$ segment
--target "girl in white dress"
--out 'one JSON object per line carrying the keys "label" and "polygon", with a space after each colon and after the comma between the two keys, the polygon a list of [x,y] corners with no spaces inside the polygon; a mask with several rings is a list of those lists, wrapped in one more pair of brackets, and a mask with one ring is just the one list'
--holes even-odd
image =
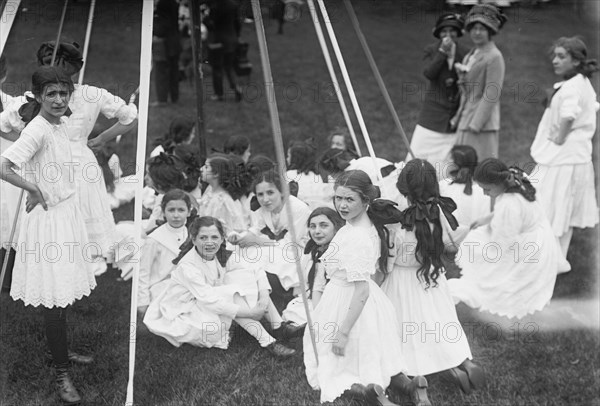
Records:
{"label": "girl in white dress", "polygon": [[219,219],[225,225],[226,233],[247,231],[250,226],[250,213],[244,207],[240,199],[244,193],[247,181],[244,165],[241,159],[231,155],[213,154],[207,158],[205,165],[201,169],[201,182],[209,183],[199,202],[199,215],[204,216],[211,216]]}
{"label": "girl in white dress", "polygon": [[[296,268],[296,262],[305,246],[308,239],[306,224],[310,211],[307,205],[295,197],[290,195],[286,200],[282,194],[281,179],[276,170],[270,170],[258,175],[254,180],[253,189],[258,201],[260,208],[252,214],[252,225],[247,232],[231,234],[227,237],[231,243],[243,246],[254,245],[260,246],[262,251],[259,261],[266,271],[272,289],[271,297],[278,310],[282,311],[293,296],[292,288],[299,286],[299,280]],[[294,228],[296,245],[293,244],[289,227],[292,223]],[[288,218],[288,210],[286,205],[291,205],[292,219]]]}
{"label": "girl in white dress", "polygon": [[478,162],[476,150],[472,147],[467,145],[455,145],[450,152],[450,163],[447,168],[447,173],[439,174],[442,178],[439,182],[439,195],[451,198],[455,203],[457,208],[453,214],[459,224],[456,230],[451,230],[442,218],[445,238],[447,233],[451,236],[452,240],[445,242],[452,244],[460,244],[470,229],[471,224],[479,218],[489,215],[491,208],[491,201],[489,196],[484,195],[483,191],[479,185],[473,181],[474,172]]}
{"label": "girl in white dress", "polygon": [[173,261],[179,254],[181,245],[187,240],[188,234],[186,223],[191,212],[192,204],[190,196],[180,189],[173,189],[166,193],[161,202],[162,209],[166,222],[153,231],[144,242],[140,263],[138,299],[138,311],[141,320],[154,297],[152,287],[169,277],[174,266]]}
{"label": "girl in white dress", "polygon": [[[150,185],[156,190],[157,195],[149,218],[142,221],[142,238],[145,240],[150,233],[165,222],[162,200],[165,194],[171,190],[176,189],[184,190],[189,177],[186,175],[187,167],[180,159],[175,156],[162,153],[160,155],[149,160],[145,177],[145,182]],[[130,280],[133,274],[133,257],[138,246],[134,243],[135,232],[135,228],[132,221],[122,221],[117,224],[117,229],[120,235],[125,237],[123,240],[127,242],[119,245],[119,250],[115,255],[117,265],[121,271],[121,275],[120,280]],[[192,206],[192,212],[197,210],[197,204],[195,199],[190,195],[190,199]]]}
{"label": "girl in white dress", "polygon": [[[318,267],[320,259],[329,246],[329,244],[337,232],[345,223],[345,222],[335,210],[328,207],[319,207],[310,214],[307,225],[310,239],[307,243],[300,261],[307,283],[307,290],[306,294],[309,300],[309,309],[312,309],[312,292],[315,286],[315,281],[320,281],[317,287],[321,292],[325,285],[324,267]],[[298,288],[293,289],[296,297],[287,305],[282,314],[283,319],[298,325],[306,324],[307,320],[303,299]]]}
{"label": "girl in white dress", "polygon": [[450,198],[440,196],[435,168],[427,160],[413,159],[407,163],[397,179],[397,188],[408,200],[409,206],[403,213],[401,224],[390,228],[392,252],[388,260],[389,272],[380,286],[394,305],[401,330],[401,351],[405,358],[407,375],[427,375],[444,371],[446,375],[466,393],[470,393],[471,388],[482,388],[485,382],[483,370],[470,361],[472,357],[466,335],[459,321],[444,272],[442,257],[444,253],[442,220],[448,222],[452,229],[459,225],[452,214],[456,206]]}
{"label": "girl in white dress", "polygon": [[287,160],[288,170],[286,173],[286,181],[296,183],[298,188],[296,196],[308,205],[311,210],[315,209],[322,206],[333,207],[332,201],[333,193],[333,182],[328,183],[323,181],[322,177],[315,171],[316,161],[316,148],[309,142],[296,141],[291,144],[287,152]]}
{"label": "girl in white dress", "polygon": [[461,278],[448,281],[455,303],[462,302],[471,307],[503,316],[521,318],[542,309],[551,300],[557,273],[568,271],[570,267],[563,255],[556,238],[541,206],[535,199],[536,191],[522,171],[515,167],[508,168],[502,161],[489,157],[477,166],[473,179],[483,188],[485,194],[496,199],[493,212],[488,216],[478,220],[473,225],[472,230],[461,244],[457,258],[457,263],[461,268]]}
{"label": "girl in white dress", "polygon": [[[188,148],[195,138],[195,124],[193,120],[182,117],[172,119],[170,124],[168,133],[154,143],[155,147],[150,154],[150,158],[156,157],[162,153],[173,154],[175,149],[180,146]],[[151,210],[156,204],[156,195],[154,189],[147,184],[143,187],[143,195],[144,207],[148,207]]]}
{"label": "girl in white dress", "polygon": [[[170,278],[157,286],[157,291],[162,291],[150,305],[144,318],[144,322],[151,332],[161,336],[177,347],[184,343],[201,347],[227,349],[230,341],[229,330],[233,319],[262,345],[261,346],[276,356],[285,357],[293,355],[296,351],[286,347],[278,342],[267,332],[259,321],[269,309],[269,287],[263,272],[261,279],[259,272],[255,273],[254,286],[249,288],[247,284],[227,283],[227,273],[229,269],[238,271],[245,255],[227,256],[232,253],[225,251],[225,236],[223,226],[219,220],[211,217],[198,217],[190,224],[190,235],[193,246],[179,261]],[[252,294],[258,292],[250,308],[250,300],[245,297]],[[247,267],[257,268],[247,263]]]}
{"label": "girl in white dress", "polygon": [[418,388],[425,401],[426,380],[422,376],[412,381],[405,376],[406,364],[401,349],[400,331],[393,305],[382,290],[372,279],[378,266],[385,272],[387,265],[388,247],[387,232],[380,216],[392,202],[383,203],[383,211],[375,201],[380,192],[364,171],[346,171],[336,179],[334,200],[336,209],[347,224],[338,231],[321,260],[329,280],[322,293],[315,287],[312,298],[314,307],[313,318],[318,360],[312,350],[311,337],[307,328],[304,337],[304,359],[307,379],[313,389],[321,391],[320,402],[332,402],[346,391],[358,391],[366,385],[372,384],[380,396],[384,397],[381,387],[388,388],[393,376],[405,390]]}
{"label": "girl in white dress", "polygon": [[595,186],[595,177],[592,159],[592,140],[596,132],[596,119],[599,106],[594,89],[590,81],[592,74],[598,70],[597,61],[587,59],[587,49],[585,43],[577,37],[563,38],[558,39],[553,45],[552,60],[554,71],[561,81],[554,85],[553,93],[538,127],[535,139],[531,147],[531,155],[537,164],[531,177],[537,181],[538,200],[545,210],[555,235],[559,238],[564,256],[566,256],[574,227],[594,227],[599,220]]}
{"label": "girl in white dress", "polygon": [[76,185],[73,179],[71,144],[68,134],[67,121],[63,116],[68,110],[68,103],[73,87],[72,80],[56,67],[41,67],[32,75],[32,90],[36,100],[29,103],[35,114],[17,140],[0,156],[0,175],[2,179],[28,192],[25,208],[27,213],[22,218],[17,249],[28,254],[18,256],[15,264],[10,295],[16,300],[22,300],[25,305],[43,306],[46,335],[56,370],[59,395],[65,402],[77,402],[81,399],[68,374],[68,361],[66,317],[67,307],[84,296],[88,296],[96,285],[91,259],[87,256],[88,239],[83,218],[76,196]]}
{"label": "girl in white dress", "polygon": [[[128,104],[121,98],[112,94],[105,89],[93,86],[76,84],[68,105],[72,113],[68,118],[69,124],[69,138],[73,144],[72,151],[74,174],[77,187],[77,195],[86,226],[89,241],[96,249],[96,275],[106,272],[106,262],[113,262],[114,251],[120,239],[116,230],[102,170],[91,148],[100,150],[104,144],[131,129],[137,123],[137,108],[134,103]],[[77,44],[60,43],[56,55],[56,63],[70,76],[77,75],[83,64]],[[42,43],[37,53],[38,65],[51,65],[55,42]],[[116,123],[92,140],[88,139],[100,114],[109,119],[118,119]]]}

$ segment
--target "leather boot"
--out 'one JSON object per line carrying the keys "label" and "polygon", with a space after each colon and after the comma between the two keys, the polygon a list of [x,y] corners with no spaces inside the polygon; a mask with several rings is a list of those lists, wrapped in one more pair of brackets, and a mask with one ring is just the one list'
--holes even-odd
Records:
{"label": "leather boot", "polygon": [[457,367],[467,374],[470,384],[473,389],[480,389],[485,387],[486,383],[485,373],[482,368],[471,361],[471,360],[467,359]]}
{"label": "leather boot", "polygon": [[427,388],[428,386],[426,378],[422,376],[415,376],[412,380],[402,373],[401,373],[392,377],[390,385],[392,389],[397,391],[397,392],[409,395],[414,406],[432,406],[427,395]]}
{"label": "leather boot", "polygon": [[369,405],[378,406],[399,406],[394,403],[386,396],[385,391],[380,385],[374,384],[369,384],[367,387],[367,401]]}
{"label": "leather boot", "polygon": [[459,387],[462,392],[468,395],[471,393],[471,387],[467,373],[458,367],[454,367],[441,373],[441,377],[445,380]]}
{"label": "leather boot", "polygon": [[68,405],[73,405],[81,403],[81,397],[76,389],[73,384],[66,368],[56,368],[56,383],[59,395],[63,402],[64,402]]}
{"label": "leather boot", "polygon": [[282,344],[276,341],[267,346],[264,348],[268,351],[273,355],[280,358],[285,358],[293,356],[296,352],[296,350],[294,349],[289,348]]}

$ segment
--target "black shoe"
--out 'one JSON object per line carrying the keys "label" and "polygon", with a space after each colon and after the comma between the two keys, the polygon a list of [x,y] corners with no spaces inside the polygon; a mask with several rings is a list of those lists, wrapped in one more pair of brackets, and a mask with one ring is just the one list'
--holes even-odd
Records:
{"label": "black shoe", "polygon": [[399,406],[391,401],[390,401],[386,395],[384,389],[380,385],[374,384],[369,384],[367,387],[367,392],[366,397],[369,405],[378,406]]}
{"label": "black shoe", "polygon": [[277,357],[284,358],[290,357],[294,355],[296,352],[296,350],[287,347],[277,342],[274,342],[266,347],[265,347],[271,354]]}
{"label": "black shoe", "polygon": [[280,327],[274,330],[272,335],[277,339],[282,340],[288,340],[292,338],[299,337],[303,336],[306,325],[306,323],[298,326],[294,325],[291,322],[287,321],[282,323]]}
{"label": "black shoe", "polygon": [[448,370],[442,372],[442,378],[451,383],[459,387],[462,392],[468,395],[471,393],[471,385],[467,373],[458,367],[455,367]]}
{"label": "black shoe", "polygon": [[463,371],[467,374],[470,385],[473,389],[480,389],[485,387],[486,383],[485,373],[482,368],[471,361],[467,359],[462,364],[457,367]]}
{"label": "black shoe", "polygon": [[[94,358],[91,356],[82,355],[75,352],[68,350],[68,359],[70,363],[82,365],[89,365],[94,362]],[[53,357],[51,353],[47,350],[46,355],[46,361],[47,365],[52,365],[53,361]]]}

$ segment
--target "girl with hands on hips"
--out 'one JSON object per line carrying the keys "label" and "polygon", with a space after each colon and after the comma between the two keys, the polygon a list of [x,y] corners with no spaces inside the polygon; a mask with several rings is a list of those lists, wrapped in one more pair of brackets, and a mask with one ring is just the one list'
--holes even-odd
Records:
{"label": "girl with hands on hips", "polygon": [[[66,311],[73,302],[89,295],[96,285],[93,264],[84,254],[84,249],[88,244],[88,236],[76,194],[77,188],[73,174],[71,144],[68,134],[68,123],[63,115],[69,114],[68,103],[74,87],[70,78],[59,68],[48,66],[37,68],[32,77],[32,92],[36,98],[25,105],[31,114],[20,136],[0,157],[0,178],[28,192],[26,207],[27,214],[22,217],[17,246],[24,252],[38,252],[40,247],[57,246],[59,255],[52,261],[25,261],[24,256],[16,256],[10,295],[15,300],[22,300],[24,305],[43,306],[44,324],[48,345],[55,368],[58,393],[62,400],[69,403],[77,403],[82,400],[68,374],[69,364],[66,316]],[[15,167],[23,172],[19,173],[14,172]]]}

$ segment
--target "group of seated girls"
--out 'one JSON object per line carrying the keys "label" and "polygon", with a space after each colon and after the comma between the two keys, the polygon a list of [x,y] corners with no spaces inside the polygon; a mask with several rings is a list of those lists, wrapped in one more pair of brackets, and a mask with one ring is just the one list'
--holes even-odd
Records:
{"label": "group of seated girls", "polygon": [[[358,158],[350,149],[332,148],[316,159],[316,149],[310,141],[292,143],[288,150],[288,172],[281,174],[269,157],[251,156],[249,142],[243,137],[233,137],[226,142],[225,151],[211,154],[198,172],[193,170],[195,159],[192,148],[173,148],[171,155],[164,152],[148,161],[147,184],[156,191],[153,209],[144,229],[145,237],[141,258],[138,310],[148,330],[177,346],[186,343],[203,347],[227,348],[230,340],[229,332],[234,320],[271,353],[279,357],[291,357],[296,351],[286,346],[285,340],[302,335],[307,321],[306,308],[318,314],[323,311],[313,307],[313,296],[320,297],[331,276],[320,263],[337,231],[343,227],[349,214],[338,206],[339,195],[349,187],[348,174],[364,173],[366,184],[379,185],[378,196],[392,202],[403,213],[398,227],[389,226],[378,237],[390,240],[389,268],[404,270],[376,280],[395,306],[399,324],[456,320],[455,311],[437,311],[462,301],[474,308],[510,317],[522,317],[543,308],[549,302],[557,273],[569,269],[543,219],[539,214],[534,189],[524,173],[493,158],[479,163],[472,147],[457,145],[451,150],[451,163],[442,175],[421,159],[395,165],[387,161]],[[482,384],[481,370],[472,361],[466,341],[458,352],[440,345],[414,343],[403,346],[409,374],[415,376],[443,371],[466,393]],[[440,251],[426,261],[432,270],[423,269],[424,254],[407,246],[425,238],[421,228],[410,225],[422,217],[436,226],[426,236],[464,254],[475,247],[475,253],[456,257],[462,269],[462,278],[445,281]],[[506,254],[515,240],[523,250],[533,241],[538,244],[531,261],[504,254],[491,262],[481,247],[491,242],[499,244]],[[398,387],[404,387],[419,405],[427,382],[423,379],[410,381],[396,377]],[[429,351],[436,359],[457,352],[445,362],[427,363]],[[429,175],[430,198],[417,180]],[[303,293],[297,266],[308,282]],[[283,181],[288,183],[293,193],[284,197]],[[438,309],[431,315],[412,307]],[[369,198],[367,208],[375,202]]]}

